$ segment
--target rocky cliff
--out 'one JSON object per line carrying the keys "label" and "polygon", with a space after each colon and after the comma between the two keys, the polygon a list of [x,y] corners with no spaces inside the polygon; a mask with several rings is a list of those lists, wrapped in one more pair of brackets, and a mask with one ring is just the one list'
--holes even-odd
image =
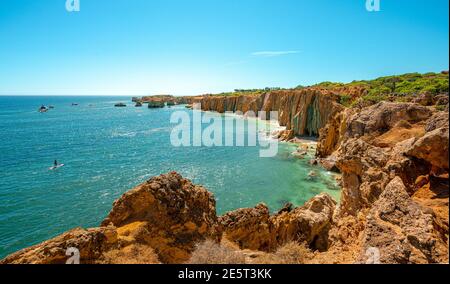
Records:
{"label": "rocky cliff", "polygon": [[182,104],[192,104],[195,97],[177,97],[169,95],[159,95],[155,96],[146,96],[141,98],[135,97],[131,98],[133,102],[138,102],[152,104],[163,104],[167,103],[167,105]]}
{"label": "rocky cliff", "polygon": [[230,112],[241,112],[245,114],[249,111],[253,112],[257,115],[261,111],[266,111],[266,119],[270,119],[270,112],[274,111],[278,112],[278,119],[281,126],[285,126],[289,134],[286,138],[288,139],[292,138],[296,135],[304,136],[318,136],[319,130],[325,126],[332,117],[344,109],[338,102],[336,94],[328,91],[315,89],[302,89],[300,90],[287,90],[271,91],[258,95],[224,96],[207,96],[199,97],[194,99],[194,103],[200,103],[203,111],[213,111],[221,113]]}
{"label": "rocky cliff", "polygon": [[366,250],[376,248],[381,252],[381,263],[435,263],[448,262],[448,154],[449,138],[448,113],[439,112],[432,108],[416,104],[382,102],[366,108],[347,110],[334,117],[328,126],[321,130],[319,154],[335,164],[342,173],[342,193],[341,202],[335,212],[335,225],[330,235],[334,245],[346,247],[358,241],[360,253],[357,259],[364,262]]}
{"label": "rocky cliff", "polygon": [[313,198],[303,206],[295,209],[288,205],[275,215],[270,216],[269,211],[266,205],[260,204],[254,208],[244,209],[240,209],[220,217],[219,219],[225,238],[236,243],[242,249],[246,249],[269,252],[274,251],[279,247],[291,241],[295,241],[299,243],[304,243],[313,250],[319,250],[324,251],[328,249],[328,232],[331,226],[332,218],[336,206],[336,202],[327,194],[322,194]]}

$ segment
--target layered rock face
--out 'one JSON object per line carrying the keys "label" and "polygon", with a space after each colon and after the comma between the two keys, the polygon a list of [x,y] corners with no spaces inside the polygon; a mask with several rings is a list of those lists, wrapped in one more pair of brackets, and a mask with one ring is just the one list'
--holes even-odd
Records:
{"label": "layered rock face", "polygon": [[377,199],[386,185],[396,176],[400,176],[410,192],[412,192],[416,179],[420,176],[430,174],[434,165],[437,170],[448,171],[448,115],[443,118],[443,113],[433,114],[429,108],[413,104],[404,104],[383,102],[355,113],[347,118],[346,122],[341,129],[345,129],[335,151],[332,155],[336,161],[336,165],[343,174],[344,189],[342,202],[345,213],[354,214],[356,210],[367,208]]}
{"label": "layered rock face", "polygon": [[[364,109],[347,111],[334,118],[326,128],[322,129],[320,143],[321,155],[325,157],[331,153],[331,159],[342,173],[342,181],[343,185],[341,201],[334,218],[336,225],[332,230],[331,237],[335,245],[346,245],[360,241],[362,243],[359,261],[365,262],[367,250],[374,248],[380,250],[381,263],[431,263],[448,262],[448,184],[439,190],[429,181],[437,178],[448,179],[448,149],[449,139],[448,114],[415,104],[383,102]],[[424,196],[424,190],[435,206],[430,206],[430,199],[424,198],[418,199],[414,197],[420,192]],[[335,125],[340,125],[337,132]]]}
{"label": "layered rock face", "polygon": [[332,117],[344,109],[342,106],[336,102],[337,98],[334,94],[327,92],[314,89],[304,89],[300,90],[288,90],[268,92],[264,94],[255,96],[205,96],[195,99],[194,102],[201,104],[202,110],[207,111],[213,111],[221,113],[230,112],[241,112],[244,114],[252,110],[257,116],[259,111],[266,111],[266,119],[270,119],[270,112],[274,111],[278,112],[278,119],[281,126],[285,126],[290,133],[289,137],[284,137],[289,139],[296,135],[318,136],[319,130],[325,126]]}
{"label": "layered rock face", "polygon": [[[414,125],[419,122],[423,122],[431,116],[431,109],[416,104],[404,103],[381,102],[377,104],[363,109],[348,109],[335,115],[325,127],[321,130],[318,148],[318,156],[323,157],[328,156],[338,149],[341,143],[347,139],[364,137],[365,142],[376,138],[380,135],[388,136],[391,133],[392,142],[389,146],[393,146],[402,139],[406,137],[413,137],[422,135],[404,130],[411,129],[407,124]],[[403,131],[403,137],[393,135],[399,130]],[[413,130],[417,130],[416,126]]]}
{"label": "layered rock face", "polygon": [[415,141],[411,148],[407,151],[406,155],[418,158],[428,162],[437,169],[449,170],[449,161],[448,157],[449,155],[448,148],[449,136],[448,113],[439,112],[428,121],[425,129],[427,132],[424,136]]}
{"label": "layered rock face", "polygon": [[435,216],[433,210],[420,205],[412,200],[407,191],[401,179],[396,176],[387,186],[368,214],[361,255],[360,258],[363,262],[366,257],[366,252],[371,248],[376,248],[380,251],[379,260],[382,263],[398,263],[402,264],[415,263],[444,263],[448,262],[448,249],[447,236],[438,229],[435,223]]}

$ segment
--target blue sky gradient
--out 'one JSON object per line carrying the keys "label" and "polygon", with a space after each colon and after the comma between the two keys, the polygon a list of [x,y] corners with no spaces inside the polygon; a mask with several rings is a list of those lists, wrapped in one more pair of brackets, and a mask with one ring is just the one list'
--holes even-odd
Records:
{"label": "blue sky gradient", "polygon": [[80,0],[80,12],[67,13],[64,0],[0,0],[0,95],[144,95],[166,93],[177,95],[194,95],[212,92],[229,91],[238,88],[289,87],[312,84],[323,81],[349,81],[410,72],[437,72],[449,69],[449,29],[449,0],[381,0],[381,12],[368,12],[365,7],[366,0],[132,0]]}

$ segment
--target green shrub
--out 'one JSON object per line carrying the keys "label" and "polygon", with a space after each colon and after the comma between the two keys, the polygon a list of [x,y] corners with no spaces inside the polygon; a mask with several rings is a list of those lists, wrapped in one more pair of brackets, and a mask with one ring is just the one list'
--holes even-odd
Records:
{"label": "green shrub", "polygon": [[[433,96],[449,92],[449,76],[447,72],[437,73],[430,72],[425,74],[415,73],[411,73],[395,76],[388,76],[382,77],[372,80],[367,80],[353,81],[347,84],[327,81],[309,87],[317,87],[331,90],[344,87],[358,87],[366,90],[367,94],[360,99],[368,103],[377,103],[384,100],[389,100],[401,102],[406,102],[410,101],[415,97],[425,93],[431,94]],[[216,95],[220,96],[260,95],[268,91],[281,90],[283,88],[265,88],[263,89],[237,89],[233,92],[227,92]],[[339,103],[347,107],[350,107],[357,103],[358,97],[352,97],[348,94],[339,94]],[[294,89],[302,89],[307,87],[300,85]]]}
{"label": "green shrub", "polygon": [[350,107],[352,103],[352,97],[349,95],[342,94],[338,96],[340,97],[339,99],[339,103],[346,107]]}
{"label": "green shrub", "polygon": [[445,111],[447,107],[446,105],[439,105],[435,107],[438,111]]}

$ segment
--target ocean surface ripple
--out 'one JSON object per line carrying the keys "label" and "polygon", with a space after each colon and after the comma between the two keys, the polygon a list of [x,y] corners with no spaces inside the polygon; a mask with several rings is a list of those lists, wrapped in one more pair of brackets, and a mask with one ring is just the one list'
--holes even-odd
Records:
{"label": "ocean surface ripple", "polygon": [[[46,240],[74,227],[96,227],[108,213],[114,200],[130,189],[153,176],[175,170],[195,183],[203,185],[215,194],[218,214],[244,207],[252,207],[263,201],[274,211],[279,210],[287,201],[299,206],[319,193],[326,192],[338,199],[339,191],[331,174],[309,164],[309,158],[299,159],[290,154],[297,149],[295,145],[280,143],[278,156],[272,158],[259,158],[259,147],[196,147],[174,148],[170,142],[170,133],[174,126],[170,124],[170,114],[175,111],[188,111],[183,106],[161,109],[135,108],[128,98],[106,97],[0,97],[0,128],[2,132],[0,143],[0,258],[20,249]],[[42,104],[55,106],[49,112],[40,114],[37,110]],[[66,165],[54,171],[49,170],[55,159]],[[114,102],[127,102],[128,108],[114,108]],[[314,179],[307,175],[313,170],[318,174]]]}

